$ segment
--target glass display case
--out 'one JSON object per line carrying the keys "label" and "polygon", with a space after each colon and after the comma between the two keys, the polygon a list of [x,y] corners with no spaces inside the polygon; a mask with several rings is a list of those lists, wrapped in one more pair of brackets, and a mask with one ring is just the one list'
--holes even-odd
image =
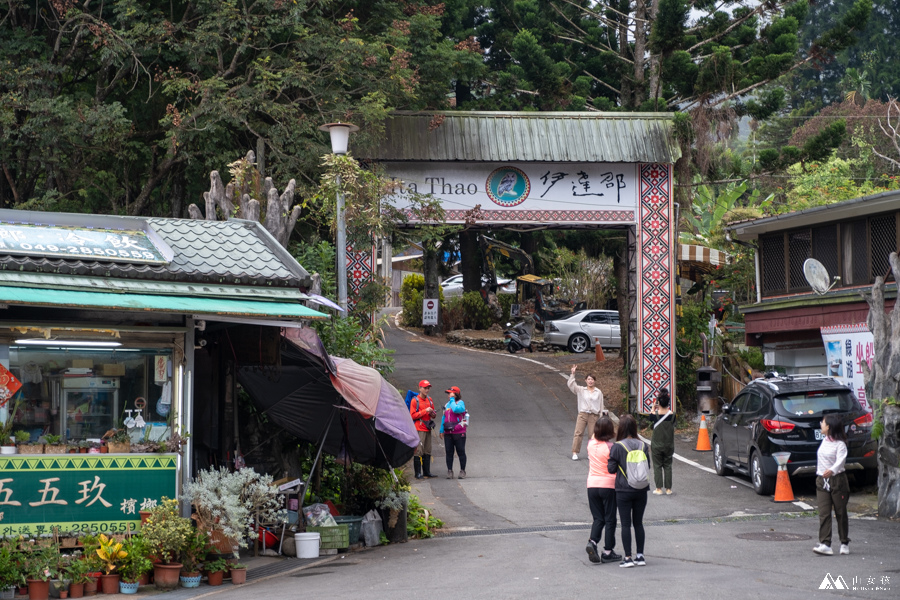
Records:
{"label": "glass display case", "polygon": [[81,440],[101,437],[108,431],[116,427],[119,413],[119,397],[120,381],[118,377],[56,377],[56,392],[61,413],[59,434],[67,440]]}

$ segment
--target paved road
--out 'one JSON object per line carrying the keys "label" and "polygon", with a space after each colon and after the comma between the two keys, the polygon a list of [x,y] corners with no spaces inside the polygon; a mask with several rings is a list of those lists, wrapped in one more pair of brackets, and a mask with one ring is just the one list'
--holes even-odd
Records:
{"label": "paved road", "polygon": [[[215,594],[224,600],[260,595],[276,598],[365,598],[369,599],[442,598],[493,599],[502,598],[585,598],[608,594],[618,598],[750,598],[896,598],[900,592],[900,524],[857,516],[851,522],[851,556],[821,557],[812,553],[818,518],[794,504],[777,504],[755,494],[743,481],[722,478],[684,462],[675,461],[673,497],[650,497],[646,518],[648,566],[628,569],[590,563],[584,550],[589,528],[585,484],[587,461],[571,461],[570,448],[576,402],[558,371],[520,358],[439,345],[394,329],[387,341],[396,351],[397,369],[391,378],[402,391],[424,377],[439,391],[458,384],[472,416],[467,447],[470,459],[466,481],[439,479],[414,483],[416,494],[447,524],[447,533],[436,538],[371,549],[337,558],[326,564],[244,588]],[[692,452],[691,440],[679,442],[678,453],[710,468],[711,456]],[[827,573],[853,587],[870,589],[818,590]],[[434,473],[444,473],[442,447],[436,447]],[[798,481],[798,494],[810,494],[809,486]],[[857,512],[865,512],[865,506],[852,505]]]}

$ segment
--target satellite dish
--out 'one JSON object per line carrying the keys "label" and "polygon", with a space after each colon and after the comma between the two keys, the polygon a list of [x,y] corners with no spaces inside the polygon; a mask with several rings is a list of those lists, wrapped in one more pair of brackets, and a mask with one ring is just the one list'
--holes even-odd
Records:
{"label": "satellite dish", "polygon": [[803,267],[804,276],[815,293],[822,295],[828,292],[840,280],[840,276],[835,276],[832,281],[825,266],[816,259],[810,258],[804,262]]}

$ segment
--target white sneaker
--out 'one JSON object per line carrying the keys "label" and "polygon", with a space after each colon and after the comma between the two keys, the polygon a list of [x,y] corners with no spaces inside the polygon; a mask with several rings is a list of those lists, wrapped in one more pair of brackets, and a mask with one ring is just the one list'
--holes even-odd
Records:
{"label": "white sneaker", "polygon": [[813,548],[813,551],[818,554],[831,556],[833,555],[833,551],[830,546],[820,543],[819,545]]}
{"label": "white sneaker", "polygon": [[579,457],[577,453],[573,453],[572,458],[572,460],[576,461],[579,460]]}
{"label": "white sneaker", "polygon": [[843,555],[849,555],[850,553],[849,546],[846,544],[842,544],[840,550],[840,554]]}

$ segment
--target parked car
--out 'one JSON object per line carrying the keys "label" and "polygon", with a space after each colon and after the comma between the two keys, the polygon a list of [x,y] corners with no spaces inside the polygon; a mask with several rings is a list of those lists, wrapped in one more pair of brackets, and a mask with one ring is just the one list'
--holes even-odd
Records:
{"label": "parked car", "polygon": [[[463,294],[463,275],[460,274],[449,277],[440,284],[443,290],[444,299],[461,295]],[[512,294],[516,294],[516,281],[504,278],[498,278],[498,293]]]}
{"label": "parked car", "polygon": [[824,414],[837,413],[842,417],[848,440],[847,472],[862,475],[867,483],[877,481],[876,441],[871,438],[873,415],[860,405],[852,390],[833,377],[822,375],[786,375],[755,379],[738,394],[732,403],[725,405],[714,426],[712,443],[716,473],[722,477],[734,472],[749,475],[757,495],[773,494],[778,469],[772,453],[790,452],[787,469],[791,477],[815,475],[818,449],[822,438],[820,424]]}
{"label": "parked car", "polygon": [[617,311],[605,310],[582,310],[557,320],[546,321],[544,329],[544,341],[551,344],[565,346],[573,353],[582,353],[593,348],[597,338],[602,348],[620,348],[620,334],[619,315]]}

